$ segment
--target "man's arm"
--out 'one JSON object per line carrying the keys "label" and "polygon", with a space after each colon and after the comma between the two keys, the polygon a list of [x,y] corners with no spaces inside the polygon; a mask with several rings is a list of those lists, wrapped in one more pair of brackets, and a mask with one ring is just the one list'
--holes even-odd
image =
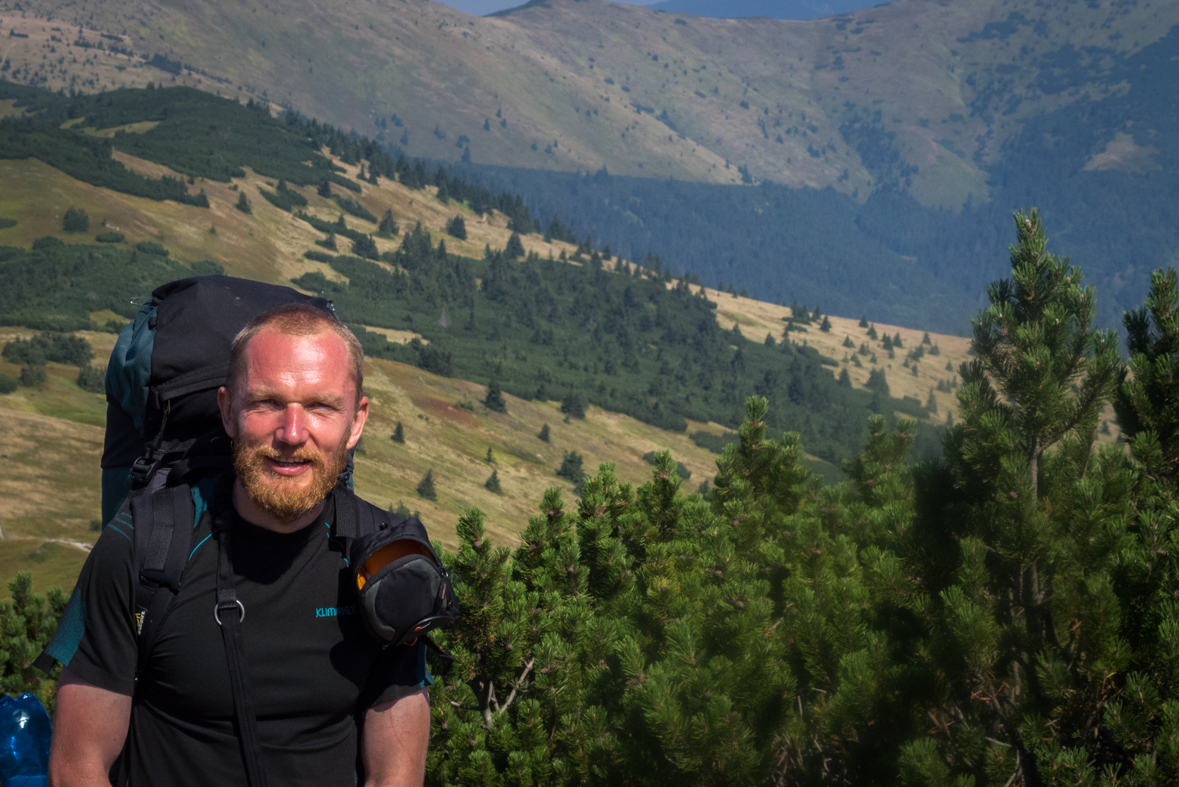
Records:
{"label": "man's arm", "polygon": [[396,700],[377,704],[366,712],[363,731],[362,751],[366,777],[366,787],[420,787],[424,781],[426,756],[430,732],[430,708],[428,691],[424,688]]}
{"label": "man's arm", "polygon": [[101,688],[85,681],[63,668],[59,681],[49,766],[49,784],[53,787],[109,787],[109,772],[123,747],[128,731],[132,701],[131,697]]}

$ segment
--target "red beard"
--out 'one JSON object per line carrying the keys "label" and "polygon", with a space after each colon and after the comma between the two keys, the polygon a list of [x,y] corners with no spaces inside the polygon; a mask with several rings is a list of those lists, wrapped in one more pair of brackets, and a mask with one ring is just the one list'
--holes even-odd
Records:
{"label": "red beard", "polygon": [[[284,523],[293,522],[320,503],[334,487],[338,476],[345,466],[347,452],[346,445],[342,443],[339,451],[326,462],[319,453],[305,446],[298,448],[291,454],[285,454],[269,446],[262,446],[252,449],[234,442],[234,469],[252,501],[265,511]],[[269,471],[265,459],[306,461],[311,467],[310,483],[304,474],[297,477],[285,476]]]}

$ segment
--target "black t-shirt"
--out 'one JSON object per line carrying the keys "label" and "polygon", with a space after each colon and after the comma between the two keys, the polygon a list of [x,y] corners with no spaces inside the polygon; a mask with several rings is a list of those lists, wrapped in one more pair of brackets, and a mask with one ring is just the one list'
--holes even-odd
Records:
{"label": "black t-shirt", "polygon": [[106,689],[135,696],[121,784],[246,785],[222,635],[214,616],[218,546],[211,534],[213,517],[232,517],[232,552],[237,594],[246,610],[241,633],[266,770],[273,784],[354,787],[361,720],[368,706],[405,696],[428,684],[423,646],[382,649],[361,620],[340,539],[332,537],[332,522],[322,519],[292,534],[275,533],[243,521],[228,504],[228,483],[218,484],[211,512],[203,516],[192,535],[193,548],[180,590],[162,624],[150,658],[136,681],[137,644],[134,621],[133,557],[129,516],[125,513],[108,524],[85,564],[51,653],[63,661],[76,676]]}

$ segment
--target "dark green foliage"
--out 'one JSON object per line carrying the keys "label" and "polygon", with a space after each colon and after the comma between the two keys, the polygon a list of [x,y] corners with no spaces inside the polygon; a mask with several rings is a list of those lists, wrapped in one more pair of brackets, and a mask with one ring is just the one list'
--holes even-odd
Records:
{"label": "dark green foliage", "polygon": [[274,192],[260,187],[259,192],[270,203],[282,210],[290,212],[297,207],[307,207],[308,201],[304,196],[288,186],[285,180],[280,179]]}
{"label": "dark green foliage", "polygon": [[56,666],[48,677],[31,664],[54,636],[68,599],[60,588],[51,588],[43,596],[32,591],[32,574],[22,571],[7,584],[12,598],[0,602],[0,693],[13,696],[26,692],[34,693],[52,715],[56,693],[56,682],[60,669]]}
{"label": "dark green foliage", "polygon": [[734,441],[737,437],[736,432],[729,432],[721,435],[717,435],[703,430],[694,432],[690,435],[690,439],[698,446],[706,449],[715,454],[719,454],[723,453],[725,447]]}
{"label": "dark green foliage", "polygon": [[252,213],[252,206],[244,191],[239,191],[239,197],[235,206],[238,210],[247,215]]}
{"label": "dark green foliage", "polygon": [[0,217],[0,230],[9,228],[17,226],[18,222],[16,220],[4,217]]}
{"label": "dark green foliage", "polygon": [[99,394],[105,393],[105,372],[88,365],[80,367],[76,383],[78,387],[87,392]]}
{"label": "dark green foliage", "polygon": [[585,417],[586,403],[584,396],[578,391],[574,391],[569,393],[562,401],[560,411],[568,416],[582,419]]}
{"label": "dark green foliage", "polygon": [[467,237],[465,222],[460,215],[456,215],[446,224],[446,233],[461,240],[465,240]]}
{"label": "dark green foliage", "polygon": [[557,476],[569,480],[574,486],[576,490],[580,493],[585,476],[583,465],[583,457],[575,451],[565,451],[562,462],[556,473]]}
{"label": "dark green foliage", "polygon": [[897,332],[892,339],[892,343],[894,347],[899,348],[903,348],[903,344],[899,332]]}
{"label": "dark green foliage", "polygon": [[163,246],[157,243],[149,241],[141,241],[135,247],[138,252],[145,254],[160,256],[165,258],[169,256],[169,251]]}
{"label": "dark green foliage", "polygon": [[393,216],[391,209],[388,209],[382,217],[378,227],[378,234],[389,237],[398,235],[400,231],[399,227]]}
{"label": "dark green foliage", "polygon": [[57,250],[66,245],[58,238],[51,236],[45,236],[34,240],[31,247],[35,251]]}
{"label": "dark green foliage", "polygon": [[482,403],[490,410],[502,413],[507,413],[506,401],[504,399],[501,388],[497,382],[493,380],[489,383],[486,396]]}
{"label": "dark green foliage", "polygon": [[0,373],[0,394],[9,394],[15,392],[19,386],[18,380],[6,374]]}
{"label": "dark green foliage", "polygon": [[1143,307],[1127,313],[1124,318],[1130,355],[1129,375],[1124,371],[1114,404],[1120,425],[1130,445],[1135,459],[1153,480],[1174,480],[1179,472],[1179,361],[1179,281],[1173,268],[1156,270],[1152,275],[1150,292]]}
{"label": "dark green foliage", "polygon": [[391,436],[391,439],[395,442],[403,444],[405,443],[404,429],[402,422],[398,421],[394,432]]}
{"label": "dark green foliage", "polygon": [[1101,406],[1108,398],[1121,364],[1113,331],[1095,331],[1092,326],[1096,297],[1094,288],[1081,289],[1082,271],[1046,251],[1046,241],[1037,210],[1027,215],[1020,213],[1014,217],[1019,245],[1010,247],[1012,278],[993,282],[987,290],[992,305],[975,319],[972,348],[979,358],[962,366],[963,387],[959,395],[965,406],[964,414],[986,410],[998,419],[989,425],[1016,438],[1026,460],[1031,490],[1038,489],[1039,462],[1045,451],[1075,429],[1090,430],[1095,427]]}
{"label": "dark green foliage", "polygon": [[771,333],[767,333],[766,338],[763,343],[766,347],[774,347],[777,343],[774,337]]}
{"label": "dark green foliage", "polygon": [[66,245],[57,244],[32,250],[14,249],[0,254],[0,276],[6,284],[0,288],[0,324],[21,325],[37,329],[68,331],[91,328],[89,312],[109,309],[129,320],[133,318],[138,306],[130,303],[128,295],[145,296],[160,284],[191,275],[191,269],[165,257],[103,245]]}
{"label": "dark green foliage", "polygon": [[111,231],[98,233],[95,237],[95,241],[102,243],[121,243],[126,239],[123,233]]}
{"label": "dark green foliage", "polygon": [[[399,268],[396,273],[355,257],[341,256],[328,263],[349,281],[341,285],[316,276],[301,276],[294,284],[333,300],[346,322],[395,329],[410,327],[428,341],[393,346],[377,335],[359,336],[369,352],[462,379],[495,379],[504,391],[525,399],[569,399],[565,415],[577,416],[576,398],[666,428],[684,430],[687,418],[736,426],[742,397],[761,390],[775,403],[775,428],[791,426],[810,438],[813,453],[831,462],[852,454],[859,440],[870,397],[862,391],[840,387],[815,350],[785,343],[771,348],[724,331],[717,325],[713,304],[678,281],[673,287],[652,269],[640,279],[599,269],[544,261],[533,256],[514,264],[501,252],[489,251],[482,261],[442,255],[421,227],[414,227],[397,250],[382,257]],[[467,311],[468,317],[444,328],[437,323],[441,309]]]}
{"label": "dark green foliage", "polygon": [[336,222],[328,222],[301,211],[295,215],[319,231],[329,235],[337,234],[350,239],[354,242],[362,238],[368,238],[367,234],[347,227],[342,215]]}
{"label": "dark green foliage", "polygon": [[89,231],[89,218],[85,211],[81,209],[70,207],[65,213],[63,219],[63,230],[68,233],[84,233]]}
{"label": "dark green foliage", "polygon": [[577,239],[573,231],[562,223],[556,215],[554,215],[544,236],[545,241],[557,240],[572,243],[576,243]]}
{"label": "dark green foliage", "polygon": [[820,327],[820,331],[825,332],[830,332],[831,328],[831,324],[827,316],[824,314]]}
{"label": "dark green foliage", "polygon": [[868,380],[866,384],[867,389],[883,397],[889,397],[889,387],[883,369],[874,369],[870,371]]}
{"label": "dark green foliage", "polygon": [[861,328],[868,328],[869,324],[867,320],[866,315],[861,317],[858,326]]}
{"label": "dark green foliage", "polygon": [[374,223],[378,222],[378,218],[357,201],[351,198],[340,196],[336,196],[335,201],[340,208],[352,216]]}
{"label": "dark green foliage", "polygon": [[842,346],[846,348],[855,349],[855,344],[850,338],[850,336],[845,336],[845,340],[842,342]]}
{"label": "dark green foliage", "polygon": [[505,255],[512,259],[517,259],[525,256],[525,250],[522,241],[518,232],[513,232],[509,239],[505,248]]}
{"label": "dark green foliage", "polygon": [[361,235],[353,240],[351,251],[353,254],[366,259],[375,260],[380,258],[380,253],[374,239],[368,235]]}
{"label": "dark green foliage", "polygon": [[502,490],[500,482],[498,478],[498,471],[494,469],[492,473],[486,481],[484,485],[486,489],[496,494],[502,494]]}
{"label": "dark green foliage", "polygon": [[[682,481],[690,480],[691,472],[682,462],[676,461],[675,466],[676,472]],[[643,460],[652,465],[658,465],[657,453],[653,451],[649,451],[642,456]]]}
{"label": "dark green foliage", "polygon": [[317,195],[324,198],[332,198],[332,192],[329,179],[326,178],[321,181],[317,187]]}
{"label": "dark green foliage", "polygon": [[542,427],[537,436],[540,440],[547,443],[550,442],[550,430],[549,426],[546,422]]}
{"label": "dark green foliage", "polygon": [[882,348],[886,351],[893,351],[894,345],[892,338],[885,334],[884,338],[882,341]]}
{"label": "dark green foliage", "polygon": [[21,368],[19,379],[19,384],[24,387],[37,388],[44,386],[47,381],[47,374],[44,365],[26,365]]}
{"label": "dark green foliage", "polygon": [[11,363],[33,365],[39,366],[51,362],[80,366],[85,366],[93,357],[93,349],[84,338],[64,333],[42,332],[29,339],[14,339],[8,342],[0,353],[0,357]]}
{"label": "dark green foliage", "polygon": [[878,339],[878,335],[874,325],[873,325],[868,328],[867,334],[868,338],[874,341]]}
{"label": "dark green foliage", "polygon": [[838,382],[841,387],[851,387],[852,383],[851,382],[850,376],[846,368],[842,369],[838,378]]}
{"label": "dark green foliage", "polygon": [[437,497],[432,469],[427,472],[427,473],[420,481],[416,488],[417,494],[421,497],[432,501],[436,501]]}
{"label": "dark green foliage", "polygon": [[922,344],[927,345],[932,345],[931,337],[928,332],[924,332],[922,340]]}

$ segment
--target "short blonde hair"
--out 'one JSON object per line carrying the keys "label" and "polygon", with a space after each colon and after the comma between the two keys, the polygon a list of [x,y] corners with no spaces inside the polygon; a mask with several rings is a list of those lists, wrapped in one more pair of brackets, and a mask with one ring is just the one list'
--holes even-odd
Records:
{"label": "short blonde hair", "polygon": [[246,350],[251,340],[264,330],[274,330],[285,336],[312,336],[327,332],[333,333],[345,343],[349,360],[349,374],[355,386],[357,405],[363,394],[363,350],[356,336],[332,314],[307,304],[288,304],[268,311],[256,317],[237,334],[231,345],[226,387],[233,397],[238,382],[246,374]]}

